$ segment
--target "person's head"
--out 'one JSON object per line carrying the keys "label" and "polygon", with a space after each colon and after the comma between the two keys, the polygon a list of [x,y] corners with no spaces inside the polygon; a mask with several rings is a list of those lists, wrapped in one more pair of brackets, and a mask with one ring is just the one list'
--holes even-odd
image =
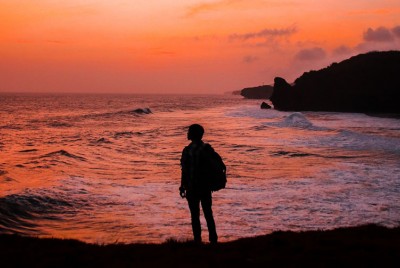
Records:
{"label": "person's head", "polygon": [[196,141],[200,141],[202,138],[204,133],[204,129],[201,125],[197,124],[192,124],[191,126],[190,124],[187,135],[188,140]]}

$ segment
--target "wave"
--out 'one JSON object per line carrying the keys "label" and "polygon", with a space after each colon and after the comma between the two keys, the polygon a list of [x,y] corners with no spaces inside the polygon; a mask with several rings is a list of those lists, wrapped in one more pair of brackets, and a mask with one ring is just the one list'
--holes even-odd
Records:
{"label": "wave", "polygon": [[53,128],[70,128],[74,127],[74,123],[89,119],[95,120],[110,119],[121,116],[142,116],[146,115],[153,114],[153,112],[149,107],[139,108],[126,110],[122,110],[109,112],[89,113],[73,115],[63,116],[56,116],[44,119],[33,119],[28,121],[28,124],[23,126],[14,124],[4,125],[0,126],[0,129],[21,130],[28,128],[33,129],[37,129],[39,125],[41,125]]}
{"label": "wave", "polygon": [[319,154],[302,152],[297,151],[293,152],[287,151],[274,151],[276,152],[271,152],[271,156],[278,157],[286,157],[290,158],[303,157],[317,157],[329,159],[346,159],[357,158],[368,157],[368,155],[359,155],[361,154],[352,155],[336,154],[332,152],[328,155]]}
{"label": "wave", "polygon": [[104,138],[101,138],[95,141],[97,142],[94,143],[98,144],[102,144],[104,143],[108,144],[113,143],[107,139],[103,137]]}
{"label": "wave", "polygon": [[[0,233],[17,233],[27,235],[47,235],[50,226],[59,226],[60,222],[71,220],[76,221],[76,215],[83,210],[92,210],[94,206],[100,204],[101,207],[105,203],[95,197],[88,197],[88,191],[79,178],[72,177],[60,183],[60,185],[50,188],[43,188],[27,189],[20,193],[7,195],[0,197]],[[93,199],[97,199],[94,203]]]}
{"label": "wave", "polygon": [[299,112],[284,112],[272,109],[264,110],[253,105],[249,106],[242,106],[233,110],[227,112],[226,115],[233,117],[250,117],[260,119],[280,120],[278,121],[272,121],[265,122],[260,126],[256,126],[253,130],[263,130],[267,127],[294,128],[300,128],[312,130],[327,130],[326,128],[315,126],[303,113]]}
{"label": "wave", "polygon": [[122,138],[125,137],[129,138],[130,137],[135,136],[133,135],[140,136],[144,134],[141,132],[125,131],[121,131],[123,132],[115,132],[114,137],[116,139]]}
{"label": "wave", "polygon": [[277,122],[271,122],[265,123],[266,125],[271,126],[279,127],[292,128],[303,128],[308,129],[315,128],[311,121],[309,121],[306,117],[306,116],[299,112],[296,112],[284,117],[281,121]]}
{"label": "wave", "polygon": [[51,121],[53,122],[49,122],[48,125],[48,126],[56,128],[65,128],[72,127],[73,125],[69,123],[58,121]]}
{"label": "wave", "polygon": [[24,149],[26,150],[22,150],[18,151],[21,153],[25,153],[36,152],[39,150],[35,149]]}
{"label": "wave", "polygon": [[387,137],[378,135],[361,133],[348,130],[340,130],[335,136],[325,137],[320,139],[320,143],[329,144],[332,146],[353,150],[358,150],[379,151],[390,152],[398,154],[400,153],[400,138],[396,137]]}
{"label": "wave", "polygon": [[280,121],[274,122],[267,122],[262,124],[269,127],[269,126],[281,128],[293,128],[304,129],[314,131],[331,131],[332,129],[324,127],[317,126],[312,123],[305,115],[300,112],[295,112],[283,117]]}
{"label": "wave", "polygon": [[4,183],[11,182],[15,181],[16,182],[18,181],[8,176],[9,172],[5,170],[0,169],[0,183],[2,182]]}
{"label": "wave", "polygon": [[133,116],[131,115],[138,116],[151,114],[153,113],[151,109],[147,107],[145,108],[138,108],[131,110],[123,110],[112,112],[99,113],[87,114],[79,116],[77,117],[86,118],[84,119],[90,118],[88,119],[95,118],[111,118],[117,116],[126,115]]}
{"label": "wave", "polygon": [[[310,156],[328,158],[351,158],[370,157],[370,154],[383,153],[387,153],[399,155],[400,153],[400,137],[387,136],[368,133],[357,132],[352,130],[335,129],[326,129],[312,126],[305,129],[310,130],[328,130],[328,132],[317,135],[312,134],[292,140],[292,144],[303,147],[315,149],[317,148],[321,150],[321,153],[317,154],[309,154],[306,148],[306,152],[298,151],[276,151],[271,153],[272,156],[293,157],[306,157]],[[329,148],[329,152],[324,152],[324,148]]]}
{"label": "wave", "polygon": [[64,200],[56,199],[47,196],[29,195],[31,194],[21,195],[13,194],[0,198],[0,233],[15,233],[24,234],[37,233],[36,226],[38,228],[37,221],[41,219],[50,220],[60,220],[61,218],[59,215],[67,208],[71,208],[72,204]]}
{"label": "wave", "polygon": [[76,159],[82,161],[86,161],[86,158],[72,154],[64,150],[59,150],[41,156],[40,158],[46,158],[58,156],[64,156],[70,158]]}
{"label": "wave", "polygon": [[226,116],[233,117],[250,117],[260,119],[272,119],[281,118],[283,114],[284,115],[288,114],[288,112],[284,112],[272,109],[264,110],[266,109],[260,109],[260,107],[255,105],[243,105],[243,106],[232,108],[234,109],[228,109],[225,113]]}
{"label": "wave", "polygon": [[272,156],[277,156],[294,157],[302,157],[317,156],[321,156],[317,154],[308,153],[298,152],[280,151],[276,151],[271,153]]}
{"label": "wave", "polygon": [[10,125],[6,125],[0,126],[0,129],[13,130],[22,130],[24,129],[23,126],[22,126],[19,124],[8,124]]}
{"label": "wave", "polygon": [[132,111],[131,112],[131,113],[142,114],[150,114],[153,112],[148,108],[139,108],[137,109],[136,109]]}
{"label": "wave", "polygon": [[307,128],[311,127],[314,125],[301,113],[297,112],[292,114],[291,114],[284,119],[282,123],[286,126],[290,127],[294,127]]}

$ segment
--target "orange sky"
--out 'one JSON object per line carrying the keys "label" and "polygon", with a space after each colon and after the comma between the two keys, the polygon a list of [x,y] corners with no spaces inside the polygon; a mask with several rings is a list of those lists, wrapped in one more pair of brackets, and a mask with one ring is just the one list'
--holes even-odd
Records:
{"label": "orange sky", "polygon": [[149,93],[219,93],[240,89],[244,87],[272,83],[275,76],[282,76],[290,82],[307,70],[322,68],[334,61],[342,60],[356,54],[372,50],[400,49],[400,0],[319,1],[315,0],[147,0],[67,0],[0,0],[0,92],[104,92]]}

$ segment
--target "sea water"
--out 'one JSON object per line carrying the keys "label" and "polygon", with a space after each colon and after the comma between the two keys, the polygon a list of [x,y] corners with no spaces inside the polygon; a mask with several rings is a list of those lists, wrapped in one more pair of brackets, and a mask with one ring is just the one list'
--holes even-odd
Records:
{"label": "sea water", "polygon": [[[223,158],[227,166],[228,178],[227,188],[213,194],[213,209],[220,241],[265,234],[278,230],[300,231],[332,228],[373,223],[391,227],[400,225],[400,119],[374,117],[363,114],[314,112],[286,112],[259,109],[260,101],[228,95],[215,96],[197,95],[190,96],[166,95],[30,95],[2,94],[0,98],[0,233],[14,233],[43,237],[73,238],[88,242],[101,243],[129,242],[160,243],[170,238],[184,240],[191,238],[190,216],[186,201],[179,196],[181,151],[188,143],[186,136],[188,126],[194,122],[205,126],[204,141],[210,143]],[[202,217],[204,241],[207,237],[206,224]]]}

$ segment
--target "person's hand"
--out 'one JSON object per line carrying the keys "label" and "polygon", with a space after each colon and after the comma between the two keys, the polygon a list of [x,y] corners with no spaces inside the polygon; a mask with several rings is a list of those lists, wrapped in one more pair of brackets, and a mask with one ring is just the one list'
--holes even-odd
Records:
{"label": "person's hand", "polygon": [[181,186],[179,189],[181,198],[185,198],[186,197],[186,193],[185,188]]}

